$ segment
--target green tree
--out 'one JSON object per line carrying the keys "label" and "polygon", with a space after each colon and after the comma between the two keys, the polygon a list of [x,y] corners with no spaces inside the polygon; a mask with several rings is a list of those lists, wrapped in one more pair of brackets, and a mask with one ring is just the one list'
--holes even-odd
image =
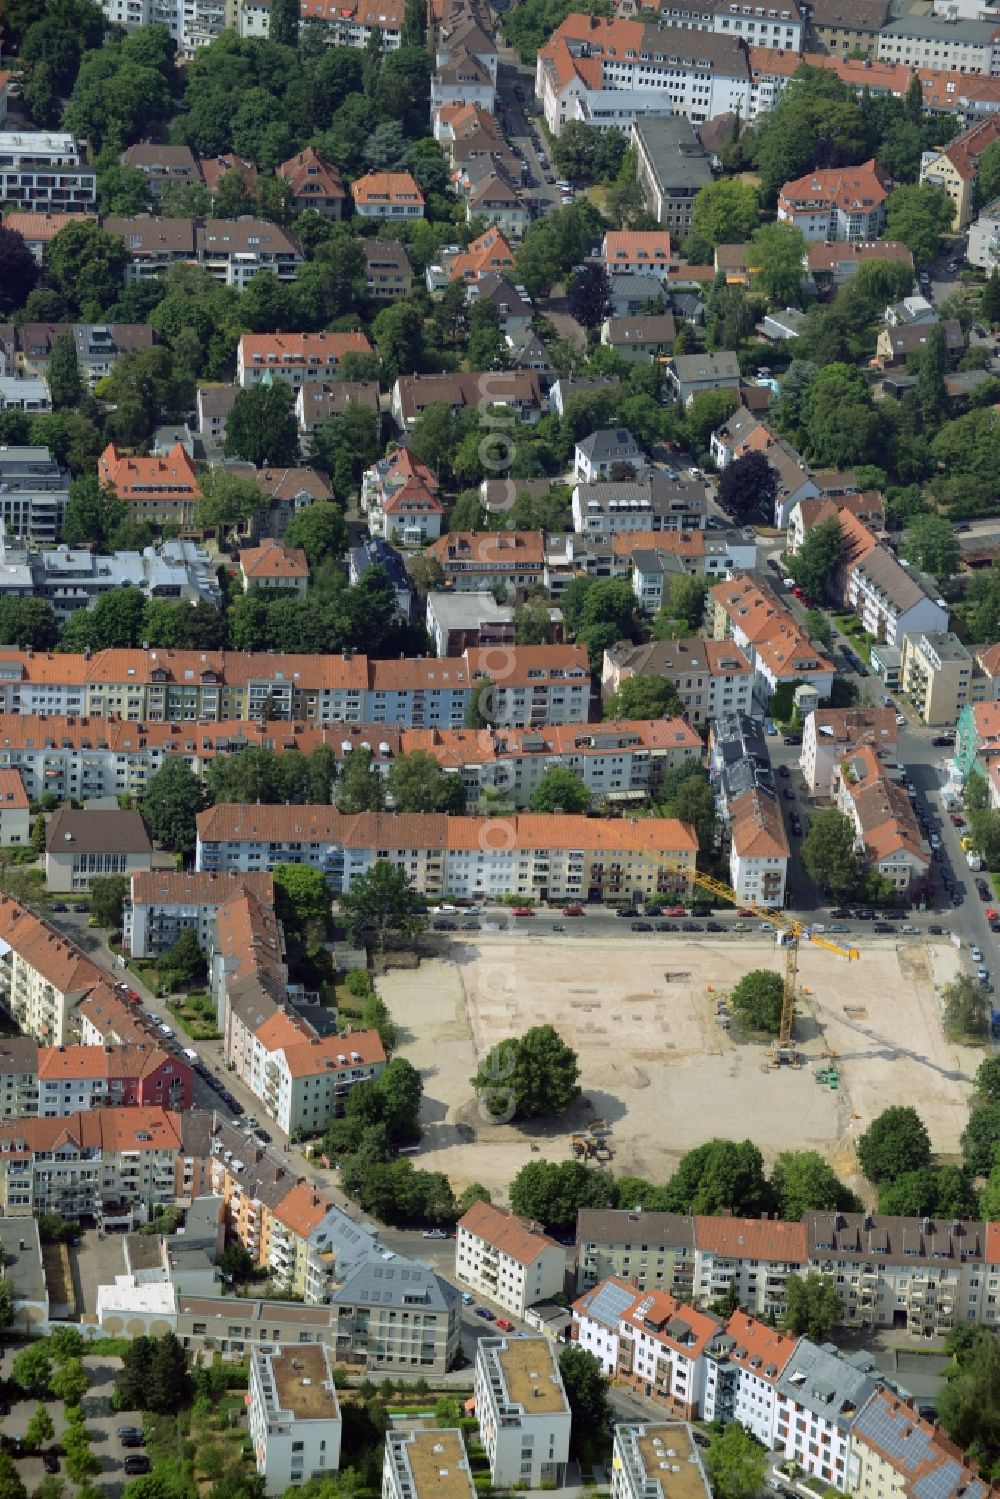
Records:
{"label": "green tree", "polygon": [[570,769],[555,767],[545,772],[532,794],[530,801],[530,811],[541,813],[561,812],[571,814],[585,814],[590,809],[591,797],[578,774]]}
{"label": "green tree", "polygon": [[777,484],[776,472],[763,454],[754,452],[740,457],[726,467],[719,482],[718,495],[719,504],[726,513],[741,525],[762,516],[770,523]]}
{"label": "green tree", "polygon": [[975,1091],[979,1099],[985,1103],[1000,1103],[1000,1057],[988,1057],[981,1062],[977,1070],[974,1081]]}
{"label": "green tree", "polygon": [[234,1282],[245,1283],[251,1279],[256,1269],[255,1261],[245,1247],[237,1242],[226,1245],[219,1258],[219,1267],[223,1274],[231,1277]]}
{"label": "green tree", "polygon": [[815,1342],[822,1343],[841,1317],[840,1298],[832,1276],[809,1272],[803,1277],[796,1273],[789,1274],[786,1284],[786,1307],[783,1319],[784,1327],[795,1335],[805,1335]]}
{"label": "green tree", "polygon": [[592,262],[578,270],[570,283],[569,292],[570,312],[581,326],[588,329],[597,328],[611,314],[611,295],[609,279],[602,265]]}
{"label": "green tree", "polygon": [[72,333],[60,333],[53,341],[46,367],[46,377],[54,410],[64,407],[74,408],[79,402],[83,393],[83,384],[80,373],[75,340]]}
{"label": "green tree", "polygon": [[1000,1457],[1000,1345],[993,1334],[985,1328],[968,1329],[968,1344],[957,1356],[937,1399],[937,1417],[953,1442],[982,1466],[985,1473],[994,1470]]}
{"label": "green tree", "polygon": [[420,309],[412,300],[403,299],[382,310],[373,321],[372,330],[382,365],[383,377],[390,386],[401,374],[417,372],[424,368],[424,324]]}
{"label": "green tree", "polygon": [[929,1167],[904,1173],[879,1192],[878,1203],[879,1213],[909,1217],[973,1218],[979,1215],[979,1201],[967,1171],[958,1165],[934,1169]]}
{"label": "green tree", "polygon": [[178,757],[167,758],[148,783],[143,804],[143,814],[153,838],[171,851],[184,854],[193,853],[196,842],[196,816],[209,804],[205,788],[185,761]]}
{"label": "green tree", "polygon": [[122,922],[123,903],[129,892],[129,880],[123,875],[96,876],[91,883],[91,914],[97,926],[110,929],[120,929]]}
{"label": "green tree", "polygon": [[426,924],[423,912],[423,904],[404,871],[385,860],[377,860],[371,869],[353,879],[350,889],[340,897],[340,908],[351,929],[353,940],[358,941],[365,929],[374,929],[380,949],[384,949],[386,938],[390,933],[410,937],[415,936]]}
{"label": "green tree", "polygon": [[751,1029],[774,1035],[779,1033],[784,991],[783,979],[780,974],[767,970],[756,969],[746,973],[733,988],[729,997],[734,1012],[740,1016]]}
{"label": "green tree", "polygon": [[95,473],[72,479],[62,527],[62,539],[70,545],[89,544],[97,551],[109,551],[112,535],[126,518],[127,507],[110,486],[102,486]]}
{"label": "green tree", "polygon": [[799,300],[805,271],[804,264],[807,247],[805,237],[797,227],[783,222],[762,225],[753,233],[748,257],[754,270],[753,281],[773,303],[784,305],[795,303]]}
{"label": "green tree", "polygon": [[70,1358],[57,1367],[51,1377],[49,1384],[51,1393],[68,1405],[79,1405],[89,1388],[90,1380],[79,1358]]}
{"label": "green tree", "polygon": [[941,992],[942,1018],[945,1031],[952,1040],[980,1041],[987,1035],[989,1026],[989,1004],[987,995],[980,984],[969,975],[960,974],[955,980],[943,986]]}
{"label": "green tree", "polygon": [[973,1176],[987,1176],[997,1162],[997,1148],[1000,1143],[1000,1104],[985,1104],[973,1110],[960,1138],[966,1168]]}
{"label": "green tree", "polygon": [[262,383],[256,386],[238,391],[226,424],[225,456],[244,459],[257,467],[295,465],[299,454],[297,424],[294,409],[294,392],[285,382],[278,380],[269,385]]}
{"label": "green tree", "polygon": [[929,183],[905,184],[896,187],[887,201],[885,236],[888,240],[901,241],[909,248],[918,266],[929,264],[938,255],[942,235],[951,228],[954,211],[954,206],[946,190]]}
{"label": "green tree", "polygon": [[717,827],[717,819],[715,795],[705,774],[691,775],[687,776],[671,791],[664,794],[660,804],[663,814],[693,826],[698,840],[699,852],[705,859],[710,858],[715,847]]}
{"label": "green tree", "polygon": [[792,576],[809,597],[815,600],[823,600],[831,579],[840,564],[843,544],[841,527],[838,517],[832,517],[810,528],[806,533],[798,550],[788,563]]}
{"label": "green tree", "polygon": [[311,457],[317,466],[329,474],[338,497],[345,500],[359,489],[364,470],[371,466],[382,452],[379,417],[377,412],[362,404],[352,403],[342,412],[325,419],[312,437]]}
{"label": "green tree", "polygon": [[44,1405],[39,1404],[29,1421],[25,1430],[23,1441],[25,1446],[32,1451],[36,1451],[54,1439],[55,1429],[51,1415]]}
{"label": "green tree", "polygon": [[858,1210],[858,1203],[853,1193],[843,1185],[833,1170],[818,1152],[811,1150],[783,1151],[776,1159],[770,1178],[770,1188],[776,1200],[781,1219],[788,1221],[798,1221],[808,1212],[838,1211],[845,1212]]}
{"label": "green tree", "polygon": [[578,1060],[574,1052],[550,1024],[529,1028],[523,1036],[503,1041],[494,1046],[481,1063],[471,1085],[480,1093],[491,1116],[524,1119],[562,1115],[580,1097]]}
{"label": "green tree", "polygon": [[721,178],[702,187],[695,196],[691,214],[691,233],[709,244],[713,249],[721,243],[742,244],[750,240],[759,225],[759,200],[757,190],[751,185],[734,178]]}
{"label": "green tree", "polygon": [[47,600],[35,598],[12,598],[0,600],[0,640],[3,644],[16,646],[21,649],[31,647],[37,650],[50,650],[57,643],[59,636],[59,626],[53,608]]}
{"label": "green tree", "polygon": [[199,478],[201,496],[196,507],[196,522],[199,527],[220,533],[241,526],[261,512],[265,505],[265,496],[256,482],[226,471],[220,464],[204,469]]}
{"label": "green tree", "polygon": [[858,1141],[858,1158],[865,1175],[876,1184],[891,1183],[904,1173],[928,1166],[930,1159],[930,1141],[926,1128],[915,1109],[909,1106],[890,1106],[875,1118]]}
{"label": "green tree", "polygon": [[1000,320],[1000,269],[994,267],[982,290],[980,308],[980,316],[993,327]]}
{"label": "green tree", "polygon": [[300,930],[309,926],[328,927],[331,916],[331,896],[321,870],[294,863],[280,863],[273,868],[275,891],[276,914],[285,927]]}
{"label": "green tree", "polygon": [[12,1457],[7,1452],[0,1452],[0,1496],[4,1499],[28,1499],[28,1492]]}
{"label": "green tree", "polygon": [[682,705],[675,685],[664,678],[649,676],[632,676],[622,680],[617,690],[604,702],[604,716],[606,720],[639,720],[680,716]]}
{"label": "green tree", "polygon": [[38,279],[38,269],[33,256],[19,232],[5,226],[0,226],[0,314],[8,314],[22,308]]}
{"label": "green tree", "polygon": [[801,854],[806,873],[823,889],[837,899],[843,898],[858,886],[862,873],[862,862],[855,845],[855,831],[853,821],[835,809],[824,809],[814,814],[809,830],[802,844]]}
{"label": "green tree", "polygon": [[819,609],[809,609],[806,615],[806,626],[811,640],[823,650],[829,652],[834,644],[834,630],[826,615]]}
{"label": "green tree", "polygon": [[762,1490],[768,1465],[768,1453],[738,1421],[732,1421],[719,1433],[713,1433],[704,1459],[713,1494],[718,1499],[751,1499]]}
{"label": "green tree", "polygon": [[120,292],[127,267],[131,259],[122,239],[109,234],[95,222],[74,220],[59,231],[49,243],[47,254],[47,274],[53,285],[57,286],[69,307],[78,315],[96,320],[113,304]]}
{"label": "green tree", "polygon": [[351,750],[342,763],[340,776],[336,786],[336,803],[340,811],[352,813],[381,810],[385,800],[385,781],[373,759],[371,751],[363,746]]}
{"label": "green tree", "polygon": [[439,812],[464,813],[466,803],[466,791],[460,776],[444,771],[436,758],[430,752],[418,750],[399,756],[392,764],[386,778],[386,789],[388,797],[395,810],[403,812]]}
{"label": "green tree", "polygon": [[189,1384],[186,1355],[182,1344],[172,1332],[168,1332],[154,1341],[150,1372],[150,1381],[147,1393],[147,1407],[155,1413],[165,1414],[179,1411],[189,1401]]}
{"label": "green tree", "polygon": [[205,973],[207,961],[198,941],[197,934],[193,928],[185,927],[164,955],[162,967],[173,973],[182,985],[190,985],[196,978]]}
{"label": "green tree", "polygon": [[575,1344],[569,1344],[560,1351],[558,1361],[572,1419],[572,1431],[575,1437],[574,1450],[578,1452],[593,1440],[595,1434],[607,1429],[611,1415],[608,1392],[608,1382],[595,1355]]}
{"label": "green tree", "polygon": [[683,574],[670,577],[666,600],[654,620],[653,627],[654,638],[665,639],[697,631],[702,625],[709,584],[706,578]]}
{"label": "green tree", "polygon": [[712,433],[732,415],[739,403],[732,390],[705,390],[697,393],[688,406],[685,418],[688,439],[694,451],[698,454],[707,453]]}
{"label": "green tree", "polygon": [[29,1395],[40,1397],[50,1392],[53,1369],[52,1361],[44,1347],[40,1344],[26,1346],[15,1356],[11,1369],[11,1376],[14,1382]]}
{"label": "green tree", "polygon": [[324,562],[332,560],[338,561],[343,557],[347,544],[347,531],[342,512],[338,506],[323,502],[318,502],[297,513],[288,524],[284,539],[288,546],[303,549],[310,567],[314,570]]}
{"label": "green tree", "polygon": [[713,1139],[685,1153],[664,1191],[665,1211],[713,1215],[725,1213],[753,1217],[771,1207],[771,1196],[766,1182],[761,1151],[751,1142]]}
{"label": "green tree", "polygon": [[931,513],[915,516],[906,529],[905,556],[917,566],[939,578],[948,578],[956,571],[960,549],[952,524],[943,516]]}
{"label": "green tree", "polygon": [[614,1184],[604,1172],[589,1168],[578,1160],[566,1160],[557,1163],[544,1160],[532,1160],[519,1170],[511,1182],[509,1195],[511,1208],[517,1214],[541,1223],[549,1232],[564,1233],[575,1226],[577,1215],[581,1208],[599,1208],[613,1206],[615,1198]]}
{"label": "green tree", "polygon": [[271,43],[294,47],[298,45],[299,29],[299,11],[297,0],[273,0],[270,17],[269,36]]}
{"label": "green tree", "polygon": [[473,1182],[461,1193],[457,1201],[457,1207],[460,1215],[464,1215],[474,1204],[481,1202],[490,1203],[492,1199],[489,1190],[482,1184],[478,1182]]}

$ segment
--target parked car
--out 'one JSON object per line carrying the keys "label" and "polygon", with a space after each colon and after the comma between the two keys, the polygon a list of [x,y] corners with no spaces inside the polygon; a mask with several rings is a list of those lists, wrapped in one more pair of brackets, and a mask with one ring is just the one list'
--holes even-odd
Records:
{"label": "parked car", "polygon": [[149,1473],[151,1469],[151,1463],[149,1458],[145,1453],[127,1456],[124,1461],[124,1470],[127,1475],[135,1475]]}
{"label": "parked car", "polygon": [[62,902],[53,902],[50,907],[50,910],[55,913],[64,913],[68,911],[68,905]]}
{"label": "parked car", "polygon": [[642,920],[638,920],[631,923],[630,930],[638,932],[650,932],[654,929],[652,923]]}
{"label": "parked car", "polygon": [[720,933],[725,931],[725,927],[724,924],[714,921],[708,921],[706,924],[706,931],[711,932]]}
{"label": "parked car", "polygon": [[790,776],[790,770],[787,764],[782,764],[779,768],[779,776],[784,779],[788,779]]}
{"label": "parked car", "polygon": [[462,1292],[462,1301],[464,1305],[472,1305],[474,1301],[474,1298],[472,1294],[467,1292]]}
{"label": "parked car", "polygon": [[933,747],[951,747],[954,743],[954,735],[942,734],[933,737],[932,742]]}
{"label": "parked car", "polygon": [[446,919],[432,921],[432,930],[441,931],[449,932],[458,930],[457,923]]}
{"label": "parked car", "polygon": [[701,924],[693,921],[687,921],[682,923],[681,929],[686,932],[700,932],[704,929]]}
{"label": "parked car", "polygon": [[879,934],[890,934],[894,935],[896,932],[896,928],[892,923],[881,921],[875,921],[873,928],[874,933]]}
{"label": "parked car", "polygon": [[77,914],[85,914],[89,912],[90,907],[85,903],[76,903],[72,905],[72,911]]}
{"label": "parked car", "polygon": [[448,1235],[444,1230],[438,1228],[423,1230],[422,1237],[426,1239],[441,1240],[447,1239]]}
{"label": "parked car", "polygon": [[472,919],[461,922],[461,929],[464,931],[481,931],[481,924],[477,919]]}
{"label": "parked car", "polygon": [[522,906],[518,907],[514,907],[512,913],[516,917],[534,917],[536,913],[534,908],[530,906]]}
{"label": "parked car", "polygon": [[794,788],[788,787],[783,789],[783,796],[785,800],[791,801],[795,801],[795,793]]}
{"label": "parked car", "polygon": [[49,1451],[42,1455],[43,1468],[46,1473],[54,1474],[60,1472],[60,1464],[58,1456],[53,1452]]}
{"label": "parked car", "polygon": [[583,917],[585,913],[583,907],[579,905],[571,905],[563,908],[562,914],[567,917]]}
{"label": "parked car", "polygon": [[785,735],[782,742],[786,746],[800,746],[802,743],[802,735],[794,732],[793,734]]}
{"label": "parked car", "polygon": [[616,911],[616,917],[619,919],[628,919],[638,916],[638,909],[634,906],[629,905],[620,907]]}
{"label": "parked car", "polygon": [[514,1326],[513,1322],[506,1318],[496,1318],[496,1325],[499,1330],[508,1333],[514,1331]]}
{"label": "parked car", "polygon": [[712,907],[709,903],[700,902],[692,904],[690,909],[691,915],[695,917],[704,917],[712,915]]}
{"label": "parked car", "polygon": [[479,1306],[475,1308],[475,1315],[485,1321],[492,1322],[496,1319],[493,1312],[487,1308]]}
{"label": "parked car", "polygon": [[904,714],[898,712],[895,716],[895,722],[897,726],[904,727],[907,725],[907,720]]}

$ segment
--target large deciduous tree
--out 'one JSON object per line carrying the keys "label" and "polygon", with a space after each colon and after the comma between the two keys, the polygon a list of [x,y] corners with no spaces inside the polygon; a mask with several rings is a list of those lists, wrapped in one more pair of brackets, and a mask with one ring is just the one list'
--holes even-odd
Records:
{"label": "large deciduous tree", "polygon": [[576,1054],[550,1024],[531,1028],[522,1036],[498,1043],[481,1063],[472,1083],[492,1116],[525,1119],[556,1116],[565,1113],[580,1095],[578,1062]]}
{"label": "large deciduous tree", "polygon": [[809,1272],[804,1277],[792,1272],[786,1283],[786,1307],[783,1322],[788,1331],[796,1335],[805,1335],[815,1342],[822,1342],[841,1317],[840,1298],[832,1276]]}
{"label": "large deciduous tree", "polygon": [[225,452],[227,456],[240,458],[259,467],[267,465],[294,465],[298,460],[298,433],[294,407],[294,391],[280,379],[269,385],[262,383],[248,389],[238,391],[226,424]]}
{"label": "large deciduous tree", "polygon": [[385,860],[377,860],[371,869],[353,880],[350,890],[341,896],[340,909],[347,919],[356,942],[368,928],[374,931],[381,949],[389,935],[414,936],[426,925],[422,901],[403,870]]}
{"label": "large deciduous tree", "polygon": [[781,975],[772,971],[758,969],[745,974],[731,990],[729,998],[733,1010],[751,1029],[775,1036],[779,1031],[783,999],[784,987]]}
{"label": "large deciduous tree", "polygon": [[914,1108],[907,1106],[890,1106],[875,1118],[858,1141],[858,1158],[865,1175],[876,1184],[891,1183],[905,1173],[926,1167],[930,1160],[930,1140],[925,1126]]}
{"label": "large deciduous tree", "polygon": [[829,582],[840,563],[843,543],[839,519],[834,516],[815,525],[808,530],[797,552],[789,560],[789,569],[796,581],[809,597],[819,602],[823,600]]}
{"label": "large deciduous tree", "polygon": [[802,860],[807,873],[820,887],[836,898],[845,897],[858,887],[862,874],[862,860],[855,846],[855,831],[853,821],[835,809],[824,809],[814,815],[808,832],[802,844]]}
{"label": "large deciduous tree", "polygon": [[181,854],[193,853],[196,843],[196,816],[209,804],[205,787],[184,760],[178,757],[168,758],[148,783],[143,804],[143,813],[153,837],[166,848]]}
{"label": "large deciduous tree", "polygon": [[744,524],[751,519],[764,517],[770,524],[777,485],[777,473],[762,453],[752,452],[744,455],[727,465],[719,481],[718,498],[720,506],[739,524]]}
{"label": "large deciduous tree", "polygon": [[8,314],[22,308],[38,279],[38,267],[21,234],[5,226],[0,226],[0,313]]}

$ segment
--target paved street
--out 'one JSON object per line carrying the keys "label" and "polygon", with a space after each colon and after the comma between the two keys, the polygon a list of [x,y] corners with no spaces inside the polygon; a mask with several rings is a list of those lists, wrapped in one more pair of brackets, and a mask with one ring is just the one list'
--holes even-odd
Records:
{"label": "paved street", "polygon": [[[500,41],[498,56],[498,114],[508,140],[519,150],[530,169],[532,183],[525,185],[525,198],[539,201],[539,211],[543,213],[560,205],[560,191],[545,180],[547,176],[559,176],[551,162],[544,168],[540,162],[537,149],[532,139],[530,106],[534,90],[534,71],[520,63],[514,50]],[[536,128],[542,151],[546,150],[540,123]],[[517,98],[516,89],[520,90],[521,98]]]}

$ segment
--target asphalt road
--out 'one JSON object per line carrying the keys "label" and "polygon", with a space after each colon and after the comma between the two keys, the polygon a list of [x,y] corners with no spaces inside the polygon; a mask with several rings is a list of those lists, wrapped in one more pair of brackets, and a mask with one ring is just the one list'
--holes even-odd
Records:
{"label": "asphalt road", "polygon": [[[558,175],[550,160],[547,167],[542,166],[531,132],[533,123],[543,152],[548,157],[541,125],[530,109],[534,91],[534,74],[532,69],[520,63],[514,50],[502,44],[499,49],[497,81],[499,118],[509,142],[521,152],[522,158],[529,166],[533,183],[524,187],[525,198],[540,200],[539,212],[543,213],[560,205],[560,191],[545,178]],[[518,99],[515,88],[520,88],[522,98]]]}

